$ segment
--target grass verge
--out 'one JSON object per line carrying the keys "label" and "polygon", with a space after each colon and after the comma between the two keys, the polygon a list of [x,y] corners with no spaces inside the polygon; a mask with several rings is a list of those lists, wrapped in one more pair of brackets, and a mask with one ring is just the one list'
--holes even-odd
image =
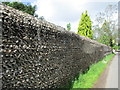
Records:
{"label": "grass verge", "polygon": [[106,67],[109,61],[113,59],[111,58],[116,54],[111,54],[109,55],[108,55],[101,60],[97,63],[90,66],[90,69],[86,72],[88,73],[82,74],[80,74],[77,80],[74,81],[72,89],[73,88],[92,88],[94,84],[96,81],[96,79],[97,81],[99,77]]}

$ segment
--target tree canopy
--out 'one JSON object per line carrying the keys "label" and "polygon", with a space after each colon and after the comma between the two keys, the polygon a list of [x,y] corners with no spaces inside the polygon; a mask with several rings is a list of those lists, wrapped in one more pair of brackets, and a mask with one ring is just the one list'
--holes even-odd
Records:
{"label": "tree canopy", "polygon": [[92,29],[92,22],[90,18],[90,16],[89,16],[87,11],[84,12],[86,13],[82,13],[80,22],[79,23],[78,30],[78,34],[80,34],[81,35],[89,38],[92,39],[93,37],[92,32],[93,34]]}
{"label": "tree canopy", "polygon": [[69,22],[67,25],[67,30],[70,31],[71,29],[71,24]]}
{"label": "tree canopy", "polygon": [[28,5],[24,4],[21,2],[1,2],[4,4],[19,10],[27,13],[34,16],[35,15],[36,7],[37,6]]}
{"label": "tree canopy", "polygon": [[114,17],[115,14],[117,14],[117,6],[115,5],[108,5],[105,9],[105,11],[103,12],[98,13],[97,16],[96,20],[98,23],[97,22],[94,30],[96,33],[97,31],[97,35],[96,40],[99,41],[99,42],[110,46],[113,47],[117,45],[117,39],[118,35],[117,32],[118,34],[117,29],[117,25],[118,27],[117,22],[117,18]]}

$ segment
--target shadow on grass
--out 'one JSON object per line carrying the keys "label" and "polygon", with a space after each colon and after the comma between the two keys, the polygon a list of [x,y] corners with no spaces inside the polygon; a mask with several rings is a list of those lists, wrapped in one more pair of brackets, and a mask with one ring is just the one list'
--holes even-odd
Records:
{"label": "shadow on grass", "polygon": [[[61,87],[57,89],[61,90],[72,90],[73,88],[74,82],[79,79],[80,75],[80,74],[84,74],[88,72],[89,70],[89,66],[86,70],[81,73],[77,74],[73,80],[69,80],[67,85],[63,86],[59,86]],[[85,89],[83,90],[87,90],[89,89]]]}

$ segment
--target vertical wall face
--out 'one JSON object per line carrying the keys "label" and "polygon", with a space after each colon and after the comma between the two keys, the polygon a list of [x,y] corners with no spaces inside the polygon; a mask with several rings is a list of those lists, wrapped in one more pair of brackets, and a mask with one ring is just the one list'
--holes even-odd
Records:
{"label": "vertical wall face", "polygon": [[98,61],[104,57],[107,54],[111,53],[111,48],[92,40],[64,30],[64,28],[61,28],[53,24],[49,23],[45,21],[41,21],[27,14],[6,6],[0,5],[0,6],[2,13],[2,28],[3,26],[2,35],[2,68],[3,76],[2,78],[3,88],[28,88],[26,87],[35,88],[47,88],[64,86],[68,84],[68,81],[73,80],[75,76],[79,73],[84,71],[92,64]]}

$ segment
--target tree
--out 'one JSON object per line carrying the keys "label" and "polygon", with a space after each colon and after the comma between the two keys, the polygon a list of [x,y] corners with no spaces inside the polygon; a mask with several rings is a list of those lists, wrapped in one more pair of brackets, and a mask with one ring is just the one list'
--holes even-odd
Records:
{"label": "tree", "polygon": [[99,34],[100,34],[99,38],[98,39],[99,42],[110,46],[111,41],[112,37],[111,35],[111,31],[109,31],[109,23],[105,20],[101,28],[101,30]]}
{"label": "tree", "polygon": [[45,20],[44,16],[42,16],[38,18],[41,20]]}
{"label": "tree", "polygon": [[71,24],[69,22],[67,25],[67,30],[70,31],[71,29]]}
{"label": "tree", "polygon": [[19,10],[27,13],[34,16],[35,15],[36,7],[37,6],[27,5],[26,5],[21,2],[1,2],[4,4]]}
{"label": "tree", "polygon": [[104,12],[101,12],[98,14],[97,15],[96,21],[98,22],[96,26],[95,27],[97,28],[94,29],[98,34],[97,38],[95,39],[101,43],[108,45],[112,47],[114,47],[117,41],[117,39],[116,39],[118,35],[117,34],[117,22],[116,24],[117,18],[116,19],[114,15],[117,14],[117,6],[115,5],[108,5],[105,10]]}
{"label": "tree", "polygon": [[92,26],[92,22],[89,15],[88,14],[87,10],[85,13],[82,13],[81,19],[79,23],[78,30],[78,34],[82,35],[83,36],[87,37],[91,39],[93,39],[93,35]]}

